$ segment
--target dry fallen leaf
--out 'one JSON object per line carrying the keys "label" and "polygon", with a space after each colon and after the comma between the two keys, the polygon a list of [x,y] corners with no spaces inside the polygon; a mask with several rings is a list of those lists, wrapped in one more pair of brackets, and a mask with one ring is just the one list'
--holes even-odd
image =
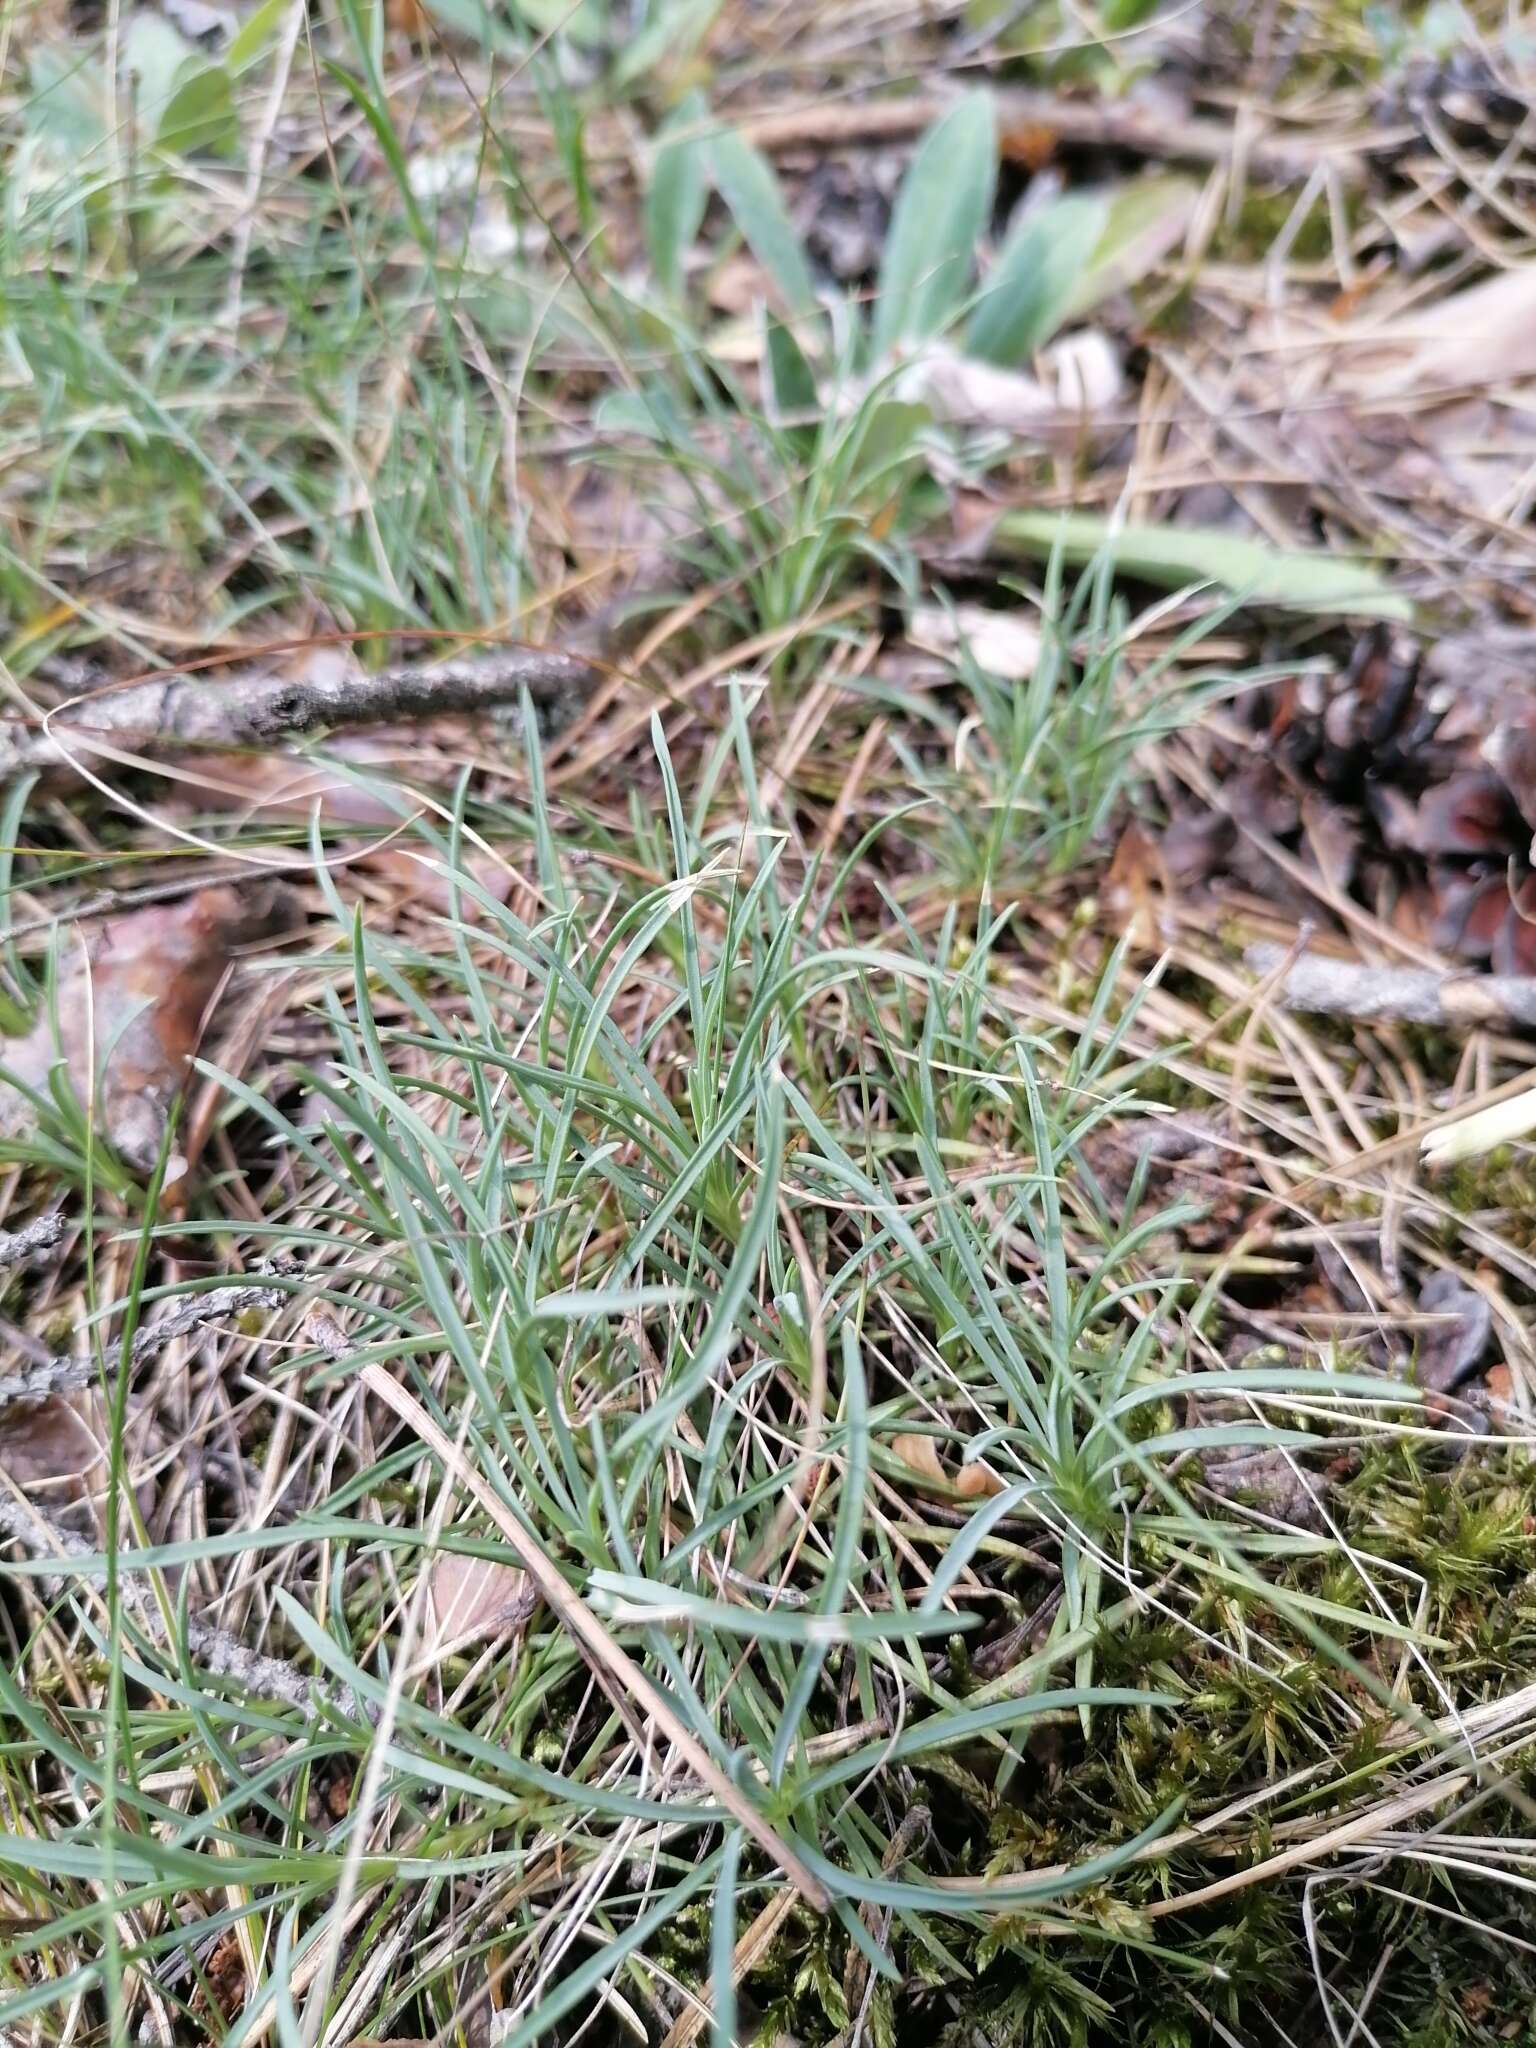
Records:
{"label": "dry fallen leaf", "polygon": [[1004,1490],[1004,1483],[987,1467],[979,1462],[962,1465],[957,1476],[953,1478],[946,1472],[940,1459],[935,1438],[920,1433],[902,1433],[891,1439],[891,1451],[928,1488],[935,1489],[947,1497],[958,1495],[961,1499],[972,1500],[994,1495]]}
{"label": "dry fallen leaf", "polygon": [[1337,389],[1379,400],[1418,391],[1429,397],[1536,376],[1536,263],[1502,270],[1485,281],[1427,304],[1421,298],[1410,310],[1384,321],[1372,321],[1368,314],[1341,332],[1349,346],[1334,380]]}
{"label": "dry fallen leaf", "polygon": [[537,1600],[526,1572],[500,1562],[443,1552],[434,1560],[429,1578],[427,1648],[435,1659],[469,1643],[517,1629],[527,1621]]}
{"label": "dry fallen leaf", "polygon": [[1492,1333],[1492,1310],[1486,1295],[1466,1284],[1454,1271],[1443,1269],[1432,1274],[1420,1289],[1418,1309],[1443,1319],[1419,1333],[1415,1377],[1422,1388],[1444,1393],[1456,1387],[1478,1364]]}
{"label": "dry fallen leaf", "polygon": [[1137,952],[1160,952],[1171,935],[1172,883],[1159,841],[1134,820],[1123,831],[1105,878],[1101,897],[1113,925]]}
{"label": "dry fallen leaf", "polygon": [[[96,1126],[126,1164],[142,1174],[154,1170],[172,1101],[183,1084],[188,1059],[200,1041],[206,1010],[238,947],[272,932],[286,916],[287,898],[276,886],[220,886],[200,890],[170,905],[156,905],[105,920],[90,930],[72,932],[62,949],[54,1013],[40,1016],[27,1036],[0,1044],[0,1063],[20,1086],[0,1082],[0,1131],[16,1136],[32,1129],[37,1111],[25,1088],[47,1098],[51,1074],[61,1061],[78,1102],[94,1102]],[[182,1177],[186,1161],[174,1156],[167,1165],[167,1183]]]}
{"label": "dry fallen leaf", "polygon": [[891,1442],[891,1450],[898,1459],[924,1480],[947,1491],[951,1486],[940,1461],[934,1439],[926,1434],[904,1433],[894,1437]]}
{"label": "dry fallen leaf", "polygon": [[1246,1506],[1298,1529],[1315,1530],[1325,1526],[1323,1508],[1327,1484],[1317,1476],[1306,1472],[1281,1448],[1257,1448],[1205,1453],[1200,1461],[1206,1486],[1223,1499]]}
{"label": "dry fallen leaf", "polygon": [[1010,681],[1031,676],[1039,657],[1041,645],[1040,629],[1033,618],[1022,610],[1002,611],[969,604],[952,606],[922,605],[914,607],[907,636],[914,647],[951,659],[962,647],[968,651],[979,668]]}
{"label": "dry fallen leaf", "polygon": [[1496,1427],[1512,1431],[1521,1428],[1513,1373],[1507,1363],[1501,1361],[1490,1369],[1485,1378],[1485,1385],[1491,1417]]}
{"label": "dry fallen leaf", "polygon": [[[411,809],[406,792],[394,803],[367,782],[367,771],[386,774],[410,758],[404,735],[382,733],[364,736],[337,736],[329,744],[326,762],[278,752],[250,752],[188,757],[180,766],[193,785],[200,807],[230,808],[250,814],[265,810],[280,816],[309,818],[317,809],[322,822],[393,829]],[[356,781],[345,772],[348,761],[365,774]]]}
{"label": "dry fallen leaf", "polygon": [[1005,1482],[986,1465],[978,1461],[962,1464],[955,1482],[955,1489],[962,1499],[969,1500],[995,1496],[1005,1490]]}
{"label": "dry fallen leaf", "polygon": [[[34,1401],[10,1401],[0,1408],[0,1472],[6,1489],[20,1489],[50,1520],[73,1533],[89,1535],[98,1528],[110,1474],[110,1462],[95,1416],[99,1405],[92,1395],[71,1393]],[[125,1469],[132,1474],[151,1471],[164,1441],[150,1408],[130,1395],[124,1445]],[[135,1477],[132,1487],[141,1515],[152,1514],[157,1489],[152,1477]]]}
{"label": "dry fallen leaf", "polygon": [[35,1404],[9,1406],[0,1420],[0,1470],[14,1486],[33,1491],[39,1503],[52,1515],[86,1497],[105,1481],[107,1462],[103,1448],[77,1405],[79,1396],[54,1396]]}

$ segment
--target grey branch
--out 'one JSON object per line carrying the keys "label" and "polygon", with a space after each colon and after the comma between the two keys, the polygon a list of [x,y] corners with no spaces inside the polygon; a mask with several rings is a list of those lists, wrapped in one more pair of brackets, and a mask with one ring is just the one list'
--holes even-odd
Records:
{"label": "grey branch", "polygon": [[[229,1285],[179,1301],[169,1312],[136,1332],[131,1348],[131,1366],[136,1369],[178,1337],[194,1332],[210,1322],[256,1309],[277,1309],[289,1298],[286,1289],[270,1285]],[[38,1401],[98,1383],[101,1368],[94,1356],[65,1355],[22,1366],[17,1372],[0,1376],[0,1409],[12,1403]],[[109,1358],[108,1371],[117,1369]]]}
{"label": "grey branch", "polygon": [[88,697],[59,712],[45,732],[17,729],[0,737],[0,776],[73,765],[77,756],[90,757],[93,740],[131,751],[153,752],[181,748],[262,747],[311,732],[456,714],[476,714],[518,700],[525,687],[538,705],[563,704],[595,686],[599,671],[584,658],[549,650],[514,648],[427,665],[402,665],[375,672],[303,677],[254,672],[224,682],[206,674],[179,674]]}
{"label": "grey branch", "polygon": [[[187,1613],[180,1640],[190,1658],[210,1674],[232,1678],[250,1694],[291,1706],[308,1718],[317,1718],[327,1706],[351,1718],[367,1720],[369,1716],[350,1690],[304,1676],[292,1663],[255,1652],[231,1634]],[[91,1546],[29,1504],[15,1499],[0,1499],[0,1532],[18,1541],[31,1555],[69,1560],[91,1555]],[[162,1608],[127,1564],[122,1582],[123,1597],[145,1637],[161,1648],[171,1643]],[[48,1598],[58,1598],[66,1588],[67,1573],[41,1575],[41,1585]]]}
{"label": "grey branch", "polygon": [[62,1213],[54,1212],[38,1217],[17,1232],[0,1232],[0,1271],[7,1270],[52,1252],[59,1246],[65,1234],[66,1224]]}
{"label": "grey branch", "polygon": [[[1338,1015],[1361,1022],[1396,1021],[1451,1028],[1465,1028],[1482,1025],[1536,1027],[1536,977],[1492,975],[1439,974],[1431,970],[1385,967],[1340,959],[1317,953],[1302,953],[1286,968],[1275,995],[1283,1009]],[[1285,965],[1289,950],[1273,943],[1248,947],[1245,961],[1258,974],[1271,974]]]}

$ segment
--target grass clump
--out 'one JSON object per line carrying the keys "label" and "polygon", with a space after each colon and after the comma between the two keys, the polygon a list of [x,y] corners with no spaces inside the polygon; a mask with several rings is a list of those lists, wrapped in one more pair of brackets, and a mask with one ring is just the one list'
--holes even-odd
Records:
{"label": "grass clump", "polygon": [[[1424,1076],[1234,995],[1232,952],[1160,883],[1130,921],[1109,906],[1107,863],[1125,825],[1167,803],[1178,734],[1291,672],[1313,622],[1278,616],[1261,644],[1231,566],[1138,603],[1106,544],[1074,582],[1057,544],[1027,587],[951,533],[967,496],[1029,512],[1073,492],[1106,445],[1091,419],[1033,445],[934,397],[933,362],[1033,380],[1064,331],[1091,316],[1120,334],[1149,272],[1186,289],[1187,179],[1102,191],[1051,196],[1017,226],[996,217],[1001,128],[986,90],[940,108],[895,191],[867,305],[828,288],[802,233],[803,165],[757,146],[749,84],[794,56],[741,8],[538,11],[406,26],[348,2],[335,20],[262,8],[226,40],[77,14],[8,72],[0,593],[13,689],[33,710],[204,650],[262,665],[584,633],[616,659],[567,725],[521,715],[382,736],[388,767],[341,739],[303,749],[303,802],[275,797],[267,758],[109,760],[89,782],[19,786],[5,814],[6,1030],[57,1004],[66,947],[169,890],[284,882],[288,922],[220,983],[155,1175],[129,1170],[64,1072],[0,1144],[10,1207],[68,1204],[66,1253],[6,1282],[9,1342],[97,1361],[85,1391],[0,1420],[6,1546],[0,1709],[0,2024],[25,2041],[648,2041],[1088,2048],[1280,2039],[1517,2040],[1529,2029],[1528,1882],[1534,1478],[1524,1451],[1428,1404],[1317,1279],[1331,1233],[1411,1259],[1484,1241],[1519,1169],[1484,1176],[1473,1216],[1403,1209],[1344,1143],[1391,1138]],[[920,662],[904,628],[957,596],[1038,631],[1039,653],[1000,674],[966,643]],[[232,1275],[278,1290],[284,1305],[153,1333]],[[1102,77],[1141,11],[1100,9],[1090,68]],[[448,1582],[474,1587],[469,1626],[443,1624]],[[1291,551],[1273,597],[1317,571]]]}

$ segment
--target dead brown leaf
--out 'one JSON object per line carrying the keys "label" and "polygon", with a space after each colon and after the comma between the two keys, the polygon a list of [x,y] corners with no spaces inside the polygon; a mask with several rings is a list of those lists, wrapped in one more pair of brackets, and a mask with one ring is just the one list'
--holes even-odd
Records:
{"label": "dead brown leaf", "polygon": [[969,1501],[992,1496],[1004,1490],[1004,1482],[985,1464],[978,1462],[963,1464],[954,1478],[947,1473],[940,1458],[936,1438],[914,1432],[899,1434],[891,1440],[891,1450],[921,1483],[919,1491],[936,1491],[946,1498],[955,1497]]}
{"label": "dead brown leaf", "polygon": [[1003,611],[970,604],[952,606],[920,605],[912,610],[908,636],[913,646],[948,659],[966,649],[980,668],[1010,681],[1031,676],[1040,656],[1042,634],[1034,618],[1023,610]]}
{"label": "dead brown leaf", "polygon": [[[20,1086],[0,1084],[0,1129],[13,1136],[32,1129],[37,1111],[25,1089],[47,1098],[51,1074],[61,1062],[77,1100],[94,1106],[96,1126],[126,1164],[142,1174],[152,1171],[160,1151],[172,1102],[183,1083],[188,1059],[200,1041],[208,1008],[239,947],[273,932],[288,914],[287,897],[274,885],[203,888],[173,904],[149,906],[70,934],[62,953],[54,1013],[40,1017],[26,1036],[3,1043],[0,1062]],[[167,1164],[167,1183],[182,1177],[186,1162],[177,1155]]]}
{"label": "dead brown leaf", "polygon": [[1492,1332],[1492,1309],[1487,1297],[1447,1268],[1431,1274],[1419,1290],[1419,1311],[1443,1319],[1419,1333],[1415,1376],[1420,1387],[1438,1392],[1449,1392],[1471,1373],[1483,1355]]}
{"label": "dead brown leaf", "polygon": [[951,1484],[940,1461],[935,1441],[931,1436],[917,1433],[902,1433],[891,1439],[891,1449],[894,1455],[921,1480],[947,1494],[951,1489]]}
{"label": "dead brown leaf", "polygon": [[205,1964],[206,1994],[200,1991],[196,2004],[198,2009],[205,2009],[208,2003],[226,2025],[234,2019],[245,2001],[247,1987],[244,1960],[238,1930],[230,1928],[219,1937]]}
{"label": "dead brown leaf", "polygon": [[[396,902],[415,902],[446,917],[457,913],[466,923],[474,921],[481,907],[467,889],[460,888],[455,898],[454,877],[437,862],[407,846],[388,846],[374,850],[357,863],[387,884]],[[463,875],[494,901],[505,903],[516,877],[505,861],[481,854],[464,860]]]}
{"label": "dead brown leaf", "polygon": [[200,805],[306,818],[317,810],[323,822],[390,829],[401,821],[401,806],[346,773],[346,764],[383,774],[398,769],[409,757],[405,735],[383,733],[334,738],[328,748],[329,762],[275,752],[253,752],[191,757],[180,765],[193,780]]}
{"label": "dead brown leaf", "polygon": [[1324,1527],[1323,1504],[1326,1490],[1325,1481],[1305,1472],[1283,1449],[1258,1448],[1206,1454],[1201,1461],[1206,1485],[1223,1499],[1247,1506],[1298,1529],[1313,1530]]}
{"label": "dead brown leaf", "polygon": [[1172,880],[1159,842],[1134,820],[1123,831],[1104,880],[1102,898],[1112,924],[1136,952],[1160,952],[1171,935]]}
{"label": "dead brown leaf", "polygon": [[1387,397],[1502,384],[1536,375],[1536,264],[1518,265],[1432,304],[1421,304],[1382,323],[1364,317],[1345,330],[1351,350],[1335,379],[1336,388],[1377,401]]}
{"label": "dead brown leaf", "polygon": [[1489,1370],[1484,1381],[1491,1419],[1499,1429],[1514,1430],[1520,1427],[1518,1407],[1513,1373],[1507,1363],[1501,1361]]}
{"label": "dead brown leaf", "polygon": [[467,1644],[520,1628],[531,1614],[537,1598],[525,1571],[493,1560],[468,1557],[452,1552],[441,1552],[432,1564],[428,1585],[428,1642],[432,1656],[440,1657]]}
{"label": "dead brown leaf", "polygon": [[77,1405],[77,1396],[54,1396],[35,1405],[16,1404],[8,1407],[0,1423],[0,1469],[14,1486],[33,1492],[41,1504],[53,1513],[88,1496],[105,1477],[106,1463],[103,1448]]}
{"label": "dead brown leaf", "polygon": [[955,1481],[955,1489],[962,1499],[971,1500],[995,1496],[1005,1490],[1005,1482],[984,1463],[977,1461],[962,1465]]}

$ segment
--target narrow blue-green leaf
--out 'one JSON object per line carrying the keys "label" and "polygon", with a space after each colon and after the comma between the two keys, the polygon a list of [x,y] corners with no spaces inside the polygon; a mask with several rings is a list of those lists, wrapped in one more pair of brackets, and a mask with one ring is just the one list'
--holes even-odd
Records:
{"label": "narrow blue-green leaf", "polygon": [[727,1836],[721,1859],[711,1922],[712,2035],[714,2048],[734,2048],[737,2010],[735,1958],[738,1877],[743,1831],[737,1827]]}
{"label": "narrow blue-green leaf", "polygon": [[590,1956],[539,1999],[518,2027],[501,2036],[501,2048],[526,2048],[547,2035],[567,2012],[582,2005],[602,1981],[615,1975],[626,1958],[642,1946],[670,1920],[675,1918],[684,1904],[717,1875],[723,1852],[717,1850],[658,1898],[657,1902],[616,1938]]}
{"label": "narrow blue-green leaf", "polygon": [[[841,1614],[851,1588],[863,1526],[869,1483],[869,1434],[866,1385],[856,1331],[851,1323],[842,1325],[841,1342],[847,1446],[832,1549],[820,1603],[822,1617],[847,1621]],[[827,1644],[814,1638],[806,1644],[788,1694],[770,1766],[770,1783],[779,1786],[824,1662]]]}
{"label": "narrow blue-green leaf", "polygon": [[1181,1703],[1175,1694],[1130,1688],[1092,1688],[1072,1687],[1008,1698],[985,1705],[936,1714],[905,1729],[896,1739],[883,1738],[820,1769],[806,1781],[803,1796],[808,1798],[865,1775],[879,1764],[903,1762],[919,1755],[964,1746],[990,1734],[1005,1732],[1042,1716],[1071,1714],[1083,1706],[1176,1707]]}
{"label": "narrow blue-green leaf", "polygon": [[955,1913],[978,1909],[993,1910],[1066,1896],[1110,1877],[1169,1832],[1185,1809],[1181,1798],[1164,1810],[1149,1826],[1127,1842],[1059,1872],[1031,1877],[993,1879],[955,1888],[857,1876],[835,1866],[812,1849],[801,1847],[807,1864],[836,1894],[870,1904],[917,1911]]}

